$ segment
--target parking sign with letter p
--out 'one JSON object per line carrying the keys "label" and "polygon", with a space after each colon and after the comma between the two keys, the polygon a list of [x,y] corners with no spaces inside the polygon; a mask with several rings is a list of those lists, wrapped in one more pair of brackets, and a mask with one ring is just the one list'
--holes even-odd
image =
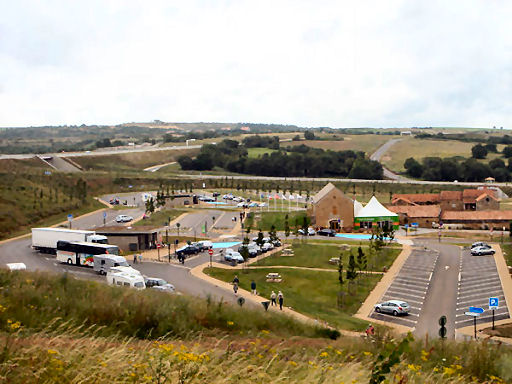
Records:
{"label": "parking sign with letter p", "polygon": [[489,310],[495,310],[499,308],[499,298],[497,297],[490,297],[489,300]]}

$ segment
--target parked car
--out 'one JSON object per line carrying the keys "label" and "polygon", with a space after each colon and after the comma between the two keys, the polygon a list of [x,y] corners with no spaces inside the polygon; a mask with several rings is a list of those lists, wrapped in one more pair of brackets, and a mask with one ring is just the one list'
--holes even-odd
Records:
{"label": "parked car", "polygon": [[245,200],[241,197],[233,197],[233,199],[231,200],[238,202],[242,202]]}
{"label": "parked car", "polygon": [[229,194],[225,194],[224,196],[223,194],[223,199],[228,200],[233,200],[233,195]]}
{"label": "parked car", "polygon": [[216,192],[213,192],[212,196],[215,198],[216,197],[220,196],[220,193]]}
{"label": "parked car", "polygon": [[409,304],[403,301],[395,300],[392,300],[375,305],[375,311],[378,313],[387,313],[391,314],[395,316],[402,315],[407,315],[410,309]]}
{"label": "parked car", "polygon": [[252,208],[254,207],[258,207],[258,203],[254,202],[250,202],[252,203],[248,204],[248,207]]}
{"label": "parked car", "polygon": [[301,235],[314,236],[316,234],[315,230],[311,227],[310,226],[307,230],[307,232],[305,232],[302,228],[298,230],[298,233]]}
{"label": "parked car", "polygon": [[133,218],[132,216],[124,215],[118,215],[116,218],[116,222],[119,223],[129,222],[133,220]]}
{"label": "parked car", "polygon": [[193,245],[186,245],[176,250],[176,254],[179,256],[184,255],[189,255],[196,254],[200,251],[199,248]]}
{"label": "parked car", "polygon": [[252,258],[257,256],[258,254],[258,253],[257,249],[253,247],[249,247],[248,245],[242,245],[238,248],[238,252],[241,253],[242,253],[244,249],[247,249],[248,253],[248,256]]}
{"label": "parked car", "polygon": [[484,242],[476,242],[471,245],[471,249],[473,249],[479,247],[492,248],[491,246]]}
{"label": "parked car", "polygon": [[262,247],[261,247],[263,252],[269,251],[270,250],[274,248],[274,246],[270,243],[264,243]]}
{"label": "parked car", "polygon": [[144,277],[146,288],[151,288],[169,292],[175,292],[175,288],[174,286],[163,279],[150,277]]}
{"label": "parked car", "polygon": [[278,239],[277,239],[274,241],[270,243],[275,247],[280,247],[282,244],[280,240]]}
{"label": "parked car", "polygon": [[263,203],[259,203],[258,206],[261,207],[265,207],[268,205],[266,203],[262,202]]}
{"label": "parked car", "polygon": [[248,204],[244,202],[241,202],[237,204],[237,207],[247,208],[248,206]]}
{"label": "parked car", "polygon": [[320,229],[317,233],[317,235],[323,236],[334,237],[336,233],[335,231],[331,229],[326,228],[324,229]]}
{"label": "parked car", "polygon": [[213,248],[213,243],[210,241],[204,240],[202,241],[198,241],[198,242],[194,244],[196,244],[198,245],[200,249],[204,250],[208,250]]}
{"label": "parked car", "polygon": [[224,257],[225,261],[236,261],[237,263],[241,263],[245,261],[239,252],[228,249],[226,252]]}
{"label": "parked car", "polygon": [[471,249],[471,255],[476,256],[490,255],[494,255],[495,251],[494,249],[485,247],[486,246],[479,246],[481,247],[476,247]]}

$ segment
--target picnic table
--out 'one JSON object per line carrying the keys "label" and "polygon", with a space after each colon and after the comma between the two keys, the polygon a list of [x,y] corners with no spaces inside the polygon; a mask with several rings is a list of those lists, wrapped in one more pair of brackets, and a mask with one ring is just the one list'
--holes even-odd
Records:
{"label": "picnic table", "polygon": [[282,278],[280,274],[278,273],[268,273],[266,276],[266,281],[269,282],[281,282],[282,280]]}

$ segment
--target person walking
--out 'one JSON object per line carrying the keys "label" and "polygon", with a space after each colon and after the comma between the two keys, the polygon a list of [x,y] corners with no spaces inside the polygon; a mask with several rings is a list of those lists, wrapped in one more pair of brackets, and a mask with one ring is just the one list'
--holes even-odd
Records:
{"label": "person walking", "polygon": [[137,262],[137,254],[134,254],[133,257],[133,263],[136,264]]}
{"label": "person walking", "polygon": [[272,291],[270,296],[271,302],[271,306],[272,306],[276,305],[277,307],[276,299],[277,295],[276,294],[274,291]]}
{"label": "person walking", "polygon": [[375,334],[375,330],[372,324],[369,324],[366,330],[365,329],[366,337],[368,338],[374,335]]}
{"label": "person walking", "polygon": [[237,275],[236,274],[233,280],[233,284],[237,283],[236,284],[238,285],[239,284],[239,280]]}
{"label": "person walking", "polygon": [[238,288],[238,283],[234,282],[236,283],[233,283],[233,290],[235,294],[237,294]]}
{"label": "person walking", "polygon": [[257,294],[256,289],[256,282],[253,280],[252,279],[251,286],[252,294],[256,295]]}
{"label": "person walking", "polygon": [[141,252],[139,255],[139,263],[142,263],[142,259],[143,257]]}
{"label": "person walking", "polygon": [[284,297],[281,291],[279,291],[278,294],[278,301],[280,309],[281,310],[282,310],[284,299]]}

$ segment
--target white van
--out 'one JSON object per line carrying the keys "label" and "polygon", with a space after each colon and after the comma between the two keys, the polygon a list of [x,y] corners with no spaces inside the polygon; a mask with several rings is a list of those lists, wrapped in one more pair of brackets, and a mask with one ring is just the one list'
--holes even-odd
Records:
{"label": "white van", "polygon": [[107,283],[111,285],[124,286],[134,288],[140,290],[142,290],[146,288],[143,276],[140,273],[138,274],[127,272],[108,272],[106,277],[107,279]]}

